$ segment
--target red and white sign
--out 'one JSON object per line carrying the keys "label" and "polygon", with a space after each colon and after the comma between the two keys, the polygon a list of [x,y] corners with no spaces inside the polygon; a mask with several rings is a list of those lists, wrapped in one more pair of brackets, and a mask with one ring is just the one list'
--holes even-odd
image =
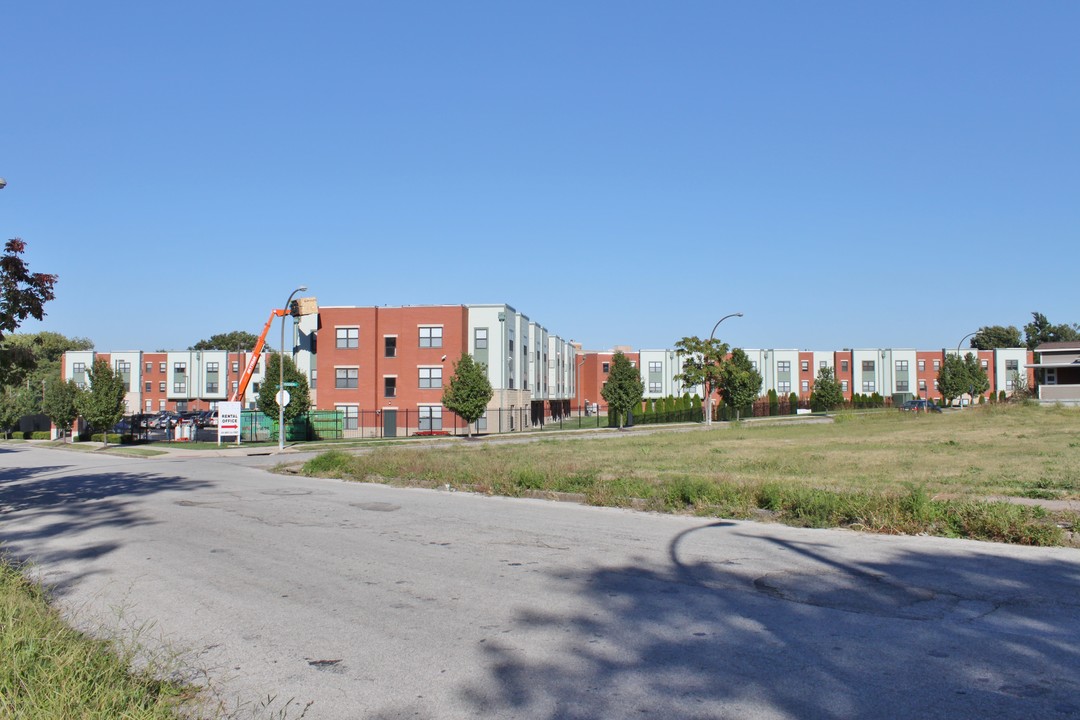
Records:
{"label": "red and white sign", "polygon": [[218,445],[220,445],[223,437],[232,436],[236,436],[236,444],[240,444],[241,427],[240,427],[242,404],[239,402],[219,402],[217,406],[218,416],[218,421],[217,425],[218,433]]}

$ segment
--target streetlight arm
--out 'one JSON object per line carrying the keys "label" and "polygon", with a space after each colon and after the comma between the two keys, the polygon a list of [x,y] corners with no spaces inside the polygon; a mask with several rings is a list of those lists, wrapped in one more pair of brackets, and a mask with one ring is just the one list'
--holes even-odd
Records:
{"label": "streetlight arm", "polygon": [[732,317],[743,317],[743,312],[737,312],[725,316],[718,320],[714,326],[710,335],[710,340],[711,342],[714,338],[715,333],[720,324],[725,320]]}
{"label": "streetlight arm", "polygon": [[281,322],[281,342],[279,360],[279,381],[278,390],[279,422],[278,426],[279,432],[279,450],[284,450],[284,438],[285,434],[284,423],[284,404],[283,400],[284,386],[284,351],[285,317],[289,314],[289,310],[293,298],[297,293],[306,291],[308,286],[301,286],[293,290],[285,304]]}

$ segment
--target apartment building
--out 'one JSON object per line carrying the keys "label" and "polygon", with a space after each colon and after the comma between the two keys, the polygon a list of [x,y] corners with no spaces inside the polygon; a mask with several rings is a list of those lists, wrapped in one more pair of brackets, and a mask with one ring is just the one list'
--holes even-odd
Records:
{"label": "apartment building", "polygon": [[[212,409],[237,389],[242,372],[250,355],[245,352],[230,352],[225,350],[148,352],[144,351],[99,352],[92,351],[68,351],[62,358],[62,375],[65,380],[73,380],[81,387],[89,387],[89,371],[96,360],[104,360],[123,380],[125,388],[125,413],[150,413],[166,410],[181,412],[189,410]],[[243,399],[244,407],[255,408],[266,359],[261,358]]]}
{"label": "apartment building", "polygon": [[[832,368],[846,399],[851,399],[854,394],[891,396],[898,393],[908,393],[917,397],[942,399],[937,387],[937,377],[946,356],[957,353],[954,348],[932,351],[886,348],[864,348],[833,351],[815,351],[791,349],[744,349],[750,363],[762,376],[762,396],[773,390],[782,397],[795,393],[803,401],[810,397],[820,368]],[[600,390],[606,380],[611,360],[617,350],[621,350],[640,370],[646,399],[686,393],[702,395],[705,390],[700,386],[682,388],[674,377],[682,372],[683,360],[681,354],[673,350],[635,350],[624,346],[607,351],[588,351],[581,353],[577,362],[580,370],[582,395],[577,400],[582,403],[600,402]],[[1025,374],[1029,387],[1034,383],[1033,354],[1024,348],[1000,348],[992,351],[961,349],[961,354],[975,353],[990,382],[990,392],[1013,393],[1015,373]]]}

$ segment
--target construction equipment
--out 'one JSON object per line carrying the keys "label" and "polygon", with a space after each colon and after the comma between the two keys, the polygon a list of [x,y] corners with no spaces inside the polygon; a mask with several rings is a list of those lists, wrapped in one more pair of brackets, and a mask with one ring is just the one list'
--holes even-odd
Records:
{"label": "construction equipment", "polygon": [[248,386],[260,359],[267,335],[275,318],[282,318],[287,315],[298,317],[305,315],[316,314],[318,311],[316,298],[299,298],[292,302],[288,309],[273,309],[255,345],[246,365],[237,387],[230,396],[230,402],[242,402]]}

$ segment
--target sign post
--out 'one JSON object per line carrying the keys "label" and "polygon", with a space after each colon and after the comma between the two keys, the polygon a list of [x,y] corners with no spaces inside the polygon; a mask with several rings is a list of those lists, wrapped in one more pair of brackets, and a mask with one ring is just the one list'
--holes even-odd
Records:
{"label": "sign post", "polygon": [[241,402],[219,402],[217,406],[218,412],[218,436],[217,443],[219,447],[223,437],[235,435],[236,439],[236,445],[240,446],[241,438]]}

